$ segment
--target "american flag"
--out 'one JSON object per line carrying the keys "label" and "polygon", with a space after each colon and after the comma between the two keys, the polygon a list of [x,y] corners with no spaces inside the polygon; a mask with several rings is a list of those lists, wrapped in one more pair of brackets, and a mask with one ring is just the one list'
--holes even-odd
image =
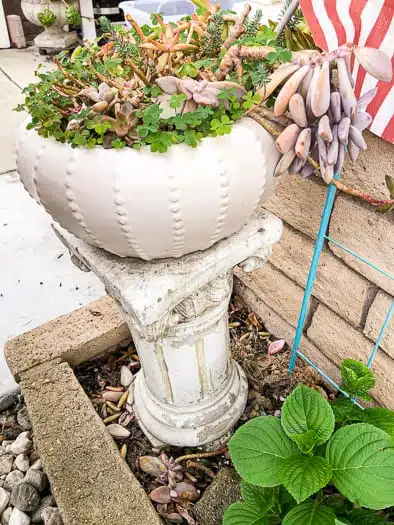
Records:
{"label": "american flag", "polygon": [[[300,5],[313,34],[316,44],[324,50],[333,50],[347,42],[352,42],[361,46],[374,47],[382,50],[391,58],[394,66],[394,0],[300,0]],[[373,133],[394,144],[394,83],[378,81],[364,71],[356,59],[352,59],[352,73],[355,84],[355,91],[357,98],[377,85],[378,93],[366,109],[374,118],[369,128]]]}

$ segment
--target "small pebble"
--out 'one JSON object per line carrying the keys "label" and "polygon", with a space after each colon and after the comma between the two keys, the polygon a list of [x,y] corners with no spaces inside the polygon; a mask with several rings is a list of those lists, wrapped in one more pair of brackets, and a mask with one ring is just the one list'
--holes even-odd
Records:
{"label": "small pebble", "polygon": [[275,410],[274,415],[276,417],[281,417],[281,410]]}
{"label": "small pebble", "polygon": [[48,507],[42,511],[42,517],[44,524],[45,525],[63,525],[63,521],[59,510],[57,507]]}
{"label": "small pebble", "polygon": [[13,457],[9,454],[5,454],[7,455],[0,456],[0,475],[9,474],[7,473],[11,472],[13,461]]}
{"label": "small pebble", "polygon": [[16,456],[20,454],[24,454],[28,452],[32,446],[32,442],[29,438],[29,432],[22,432],[10,446],[10,449],[12,453]]}
{"label": "small pebble", "polygon": [[27,472],[27,471],[29,468],[29,459],[23,454],[21,454],[16,457],[14,462],[17,469],[21,471],[22,472]]}
{"label": "small pebble", "polygon": [[11,440],[5,440],[2,442],[2,446],[5,450],[5,448],[13,443],[13,441]]}
{"label": "small pebble", "polygon": [[25,482],[30,484],[40,492],[41,492],[46,488],[47,484],[47,477],[45,473],[41,471],[30,468],[27,472],[24,479]]}
{"label": "small pebble", "polygon": [[38,490],[30,484],[25,482],[21,482],[14,488],[11,494],[10,503],[15,507],[22,511],[27,512],[32,512],[37,509],[40,503],[40,498]]}
{"label": "small pebble", "polygon": [[20,393],[20,389],[18,388],[13,391],[7,393],[1,396],[0,397],[0,412],[4,411],[10,407],[18,401],[18,397]]}
{"label": "small pebble", "polygon": [[8,507],[3,513],[1,517],[1,525],[9,525],[10,517],[12,512],[12,508],[10,507]]}
{"label": "small pebble", "polygon": [[133,380],[133,375],[129,368],[123,365],[121,368],[121,373],[120,380],[121,384],[124,388],[128,388],[129,386]]}
{"label": "small pebble", "polygon": [[42,463],[41,459],[38,459],[31,464],[30,468],[33,470],[42,470]]}
{"label": "small pebble", "polygon": [[17,420],[18,424],[22,427],[22,429],[26,431],[31,429],[31,423],[29,417],[28,412],[26,407],[24,407],[18,411],[17,416]]}
{"label": "small pebble", "polygon": [[10,493],[3,488],[0,488],[0,515],[3,513],[7,506],[10,499]]}
{"label": "small pebble", "polygon": [[12,511],[9,522],[9,525],[30,525],[31,521],[30,517],[25,513],[16,508],[15,507]]}
{"label": "small pebble", "polygon": [[43,497],[38,507],[32,514],[31,519],[33,524],[39,523],[42,522],[42,512],[48,507],[52,507],[56,505],[55,499],[52,494],[50,494],[44,497]]}
{"label": "small pebble", "polygon": [[4,483],[4,487],[6,490],[11,491],[23,480],[24,476],[24,474],[17,470],[13,470],[15,471],[10,472],[7,476]]}

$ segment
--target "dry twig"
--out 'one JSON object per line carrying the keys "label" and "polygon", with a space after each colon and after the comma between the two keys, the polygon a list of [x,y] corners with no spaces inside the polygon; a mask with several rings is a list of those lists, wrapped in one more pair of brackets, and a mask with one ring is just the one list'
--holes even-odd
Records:
{"label": "dry twig", "polygon": [[181,456],[175,459],[175,463],[179,463],[186,460],[190,460],[206,458],[213,457],[224,453],[227,452],[228,448],[229,447],[225,446],[215,451],[209,452],[204,452],[192,454],[188,454],[183,456]]}

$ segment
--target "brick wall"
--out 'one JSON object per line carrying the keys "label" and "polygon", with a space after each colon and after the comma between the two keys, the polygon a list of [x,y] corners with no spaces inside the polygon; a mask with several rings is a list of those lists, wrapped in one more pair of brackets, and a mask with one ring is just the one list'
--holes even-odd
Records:
{"label": "brick wall", "polygon": [[[394,283],[330,243],[327,243],[322,254],[307,318],[301,350],[318,364],[334,378],[338,379],[338,364],[346,357],[367,360],[394,295]],[[237,268],[235,288],[262,319],[268,330],[292,343],[326,193],[326,186],[314,178],[304,180],[299,177],[286,175],[279,180],[275,195],[264,207],[284,220],[284,233],[281,241],[275,248],[269,263],[261,269],[248,274]],[[394,214],[379,214],[370,206],[343,194],[337,194],[329,227],[329,236],[380,266],[388,272],[393,274],[394,260]],[[346,165],[342,177],[344,182],[377,196],[388,197],[384,176],[394,172],[394,147],[369,133],[367,140],[369,148],[355,166],[350,162]],[[374,394],[375,399],[381,404],[394,409],[394,319],[387,329],[373,367],[378,379]]]}

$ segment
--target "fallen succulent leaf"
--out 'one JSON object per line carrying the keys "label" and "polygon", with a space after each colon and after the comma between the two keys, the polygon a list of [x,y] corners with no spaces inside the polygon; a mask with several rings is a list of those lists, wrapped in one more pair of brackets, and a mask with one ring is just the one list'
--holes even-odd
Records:
{"label": "fallen succulent leaf", "polygon": [[111,424],[106,427],[111,436],[115,438],[116,439],[124,439],[130,436],[130,432],[125,428],[119,424],[114,423],[116,424]]}
{"label": "fallen succulent leaf", "polygon": [[167,471],[165,466],[159,457],[149,456],[141,456],[139,459],[139,466],[142,471],[149,474],[154,477],[158,477]]}
{"label": "fallen succulent leaf", "polygon": [[284,348],[285,344],[286,343],[284,339],[279,339],[281,340],[278,340],[271,342],[268,348],[268,353],[269,355],[273,355],[279,352]]}
{"label": "fallen succulent leaf", "polygon": [[167,503],[167,504],[171,502],[171,498],[170,491],[169,487],[165,486],[161,486],[153,490],[149,495],[152,500],[158,503],[164,504]]}
{"label": "fallen succulent leaf", "polygon": [[133,375],[131,371],[130,371],[128,367],[123,365],[121,368],[121,374],[120,381],[122,386],[127,389],[133,380]]}
{"label": "fallen succulent leaf", "polygon": [[120,399],[122,397],[123,393],[122,391],[118,392],[110,391],[104,391],[102,395],[102,397],[105,401],[109,401],[115,403],[117,403]]}
{"label": "fallen succulent leaf", "polygon": [[173,523],[178,523],[182,524],[183,522],[183,518],[177,513],[170,513],[165,516],[167,520]]}

